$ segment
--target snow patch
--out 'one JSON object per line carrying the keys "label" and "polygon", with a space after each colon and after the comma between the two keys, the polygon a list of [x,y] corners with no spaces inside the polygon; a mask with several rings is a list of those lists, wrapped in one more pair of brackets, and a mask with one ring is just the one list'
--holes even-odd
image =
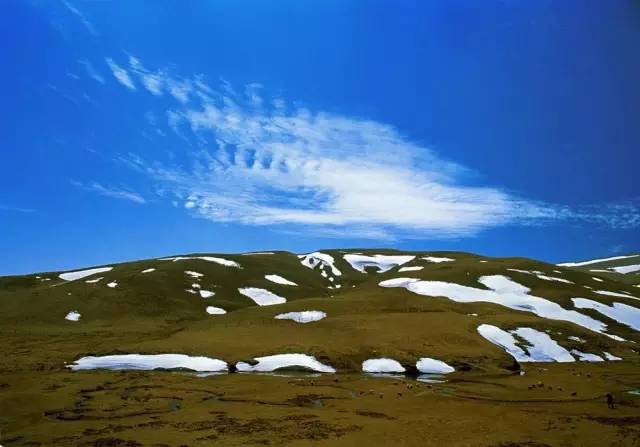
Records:
{"label": "snow patch", "polygon": [[204,274],[198,272],[192,271],[185,271],[184,273],[189,276],[195,278],[199,278],[204,276]]}
{"label": "snow patch", "polygon": [[223,309],[218,307],[212,306],[207,306],[206,308],[206,312],[211,315],[220,315],[228,313]]}
{"label": "snow patch", "polygon": [[202,260],[219,264],[225,266],[230,267],[241,268],[240,264],[234,261],[223,258],[207,256],[183,257],[179,256],[177,257],[163,258],[159,260],[163,260],[170,261],[174,262],[184,260]]}
{"label": "snow patch", "polygon": [[66,320],[71,321],[77,322],[81,318],[81,314],[77,311],[70,311],[65,317]]}
{"label": "snow patch", "polygon": [[598,263],[617,260],[626,259],[640,256],[640,255],[631,255],[627,256],[619,256],[600,259],[596,259],[587,261],[579,262],[572,262],[556,264],[559,266],[568,267],[576,267],[588,265]]}
{"label": "snow patch", "polygon": [[104,267],[75,271],[63,273],[58,275],[58,277],[64,280],[68,281],[72,281],[84,278],[98,273],[102,273],[107,272],[112,270],[114,268],[109,266],[110,267]]}
{"label": "snow patch", "polygon": [[341,271],[335,267],[335,260],[331,255],[320,252],[314,252],[308,254],[298,255],[298,258],[300,258],[303,265],[314,270],[318,265],[322,271],[325,267],[326,268],[330,269],[334,276],[341,276]]}
{"label": "snow patch", "polygon": [[285,319],[289,319],[299,323],[307,323],[311,322],[318,321],[326,317],[326,313],[321,311],[302,311],[300,312],[293,312],[283,313],[275,316],[274,318],[282,320]]}
{"label": "snow patch", "polygon": [[640,309],[623,303],[614,302],[611,306],[592,300],[584,298],[572,298],[573,303],[576,308],[583,309],[593,309],[606,316],[636,330],[640,330]]}
{"label": "snow patch", "polygon": [[383,287],[403,287],[412,292],[417,294],[434,297],[446,297],[454,301],[462,303],[481,302],[487,302],[501,305],[513,309],[533,313],[541,317],[556,320],[569,321],[596,332],[615,338],[616,337],[605,333],[608,325],[576,311],[565,309],[555,302],[529,294],[530,289],[502,275],[481,276],[479,282],[491,290],[482,289],[441,281],[427,281],[414,278],[397,278],[380,282],[379,285]]}
{"label": "snow patch", "polygon": [[237,362],[236,367],[239,372],[272,372],[279,369],[286,368],[295,368],[295,367],[307,369],[318,372],[327,373],[335,373],[336,371],[333,367],[321,363],[312,356],[304,354],[278,354],[274,355],[254,358],[255,366],[245,362]]}
{"label": "snow patch", "polygon": [[271,292],[265,289],[250,287],[240,288],[238,290],[242,295],[246,296],[251,299],[257,304],[261,306],[280,304],[285,303],[286,299]]}
{"label": "snow patch", "polygon": [[605,360],[601,357],[597,355],[589,353],[584,353],[578,350],[574,349],[572,351],[571,349],[571,354],[575,355],[580,361],[595,362],[601,362]]}
{"label": "snow patch", "polygon": [[290,281],[283,277],[275,274],[268,274],[270,275],[265,275],[265,279],[278,284],[295,286],[299,285],[294,282]]}
{"label": "snow patch", "polygon": [[603,352],[603,354],[607,360],[612,361],[617,361],[624,360],[620,357],[618,357],[608,352]]}
{"label": "snow patch", "polygon": [[362,364],[362,368],[363,372],[370,373],[403,373],[407,370],[397,361],[389,358],[378,358],[376,359],[371,359],[365,360]]}
{"label": "snow patch", "polygon": [[593,280],[599,282],[604,282],[604,280],[600,278],[596,277],[592,277]]}
{"label": "snow patch", "polygon": [[117,281],[113,281],[109,283],[107,283],[107,285],[108,287],[113,288],[117,287],[118,285]]}
{"label": "snow patch", "polygon": [[399,272],[418,271],[423,270],[424,267],[422,266],[410,266],[406,267],[402,267],[397,271]]}
{"label": "snow patch", "polygon": [[420,358],[416,364],[416,367],[420,373],[431,374],[447,374],[455,371],[455,368],[442,361],[436,359],[430,358]]}
{"label": "snow patch", "polygon": [[[482,324],[477,329],[480,335],[489,341],[502,348],[519,362],[573,362],[575,360],[568,351],[559,345],[547,334],[531,328],[520,328],[507,332],[495,326],[486,324]],[[519,341],[513,336],[516,335],[525,341],[528,354],[519,345]]]}
{"label": "snow patch", "polygon": [[186,369],[201,372],[227,371],[227,363],[221,360],[201,356],[197,357],[180,354],[157,354],[153,355],[133,354],[126,354],[124,355],[90,356],[81,358],[72,364],[66,366],[74,370],[109,369],[112,370],[143,370],[166,369]]}
{"label": "snow patch", "polygon": [[102,280],[105,277],[100,277],[95,279],[89,280],[84,281],[87,283],[96,283]]}
{"label": "snow patch", "polygon": [[209,298],[214,296],[215,294],[215,292],[206,290],[199,290],[199,293],[202,298]]}
{"label": "snow patch", "polygon": [[625,298],[629,298],[633,299],[640,300],[640,298],[636,298],[625,292],[615,292],[600,290],[595,290],[594,292],[598,294],[609,296],[620,297]]}
{"label": "snow patch", "polygon": [[372,256],[355,254],[345,254],[343,257],[354,269],[366,274],[366,267],[373,267],[377,268],[377,273],[383,273],[388,271],[397,266],[402,265],[415,259],[415,256],[411,255],[383,255],[377,254]]}
{"label": "snow patch", "polygon": [[140,272],[144,274],[153,272],[157,269],[153,268],[149,268],[147,269],[143,270]]}
{"label": "snow patch", "polygon": [[[446,257],[440,257],[428,256],[426,257],[422,257],[421,259],[434,263],[451,262],[455,261],[455,259]],[[486,261],[480,261],[483,262],[488,262]]]}

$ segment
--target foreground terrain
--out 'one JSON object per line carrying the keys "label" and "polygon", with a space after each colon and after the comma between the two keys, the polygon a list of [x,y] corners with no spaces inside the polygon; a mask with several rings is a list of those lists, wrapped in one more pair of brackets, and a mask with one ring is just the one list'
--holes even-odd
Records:
{"label": "foreground terrain", "polygon": [[[476,446],[640,445],[639,273],[640,256],[556,266],[522,258],[497,259],[456,252],[398,252],[386,250],[324,250],[304,257],[286,252],[251,253],[238,255],[200,254],[111,265],[74,272],[50,272],[0,279],[0,445],[13,446],[351,445],[472,445]],[[134,353],[149,355],[169,353],[209,357],[205,368],[201,360],[188,368],[162,365],[165,370],[126,370],[141,367],[127,356]],[[267,365],[253,359],[289,353],[304,354],[309,363]],[[434,372],[419,367],[419,358],[442,363]],[[613,394],[616,409],[607,409],[605,394]],[[382,360],[363,373],[363,361]],[[102,369],[82,369],[95,361],[101,361]]]}

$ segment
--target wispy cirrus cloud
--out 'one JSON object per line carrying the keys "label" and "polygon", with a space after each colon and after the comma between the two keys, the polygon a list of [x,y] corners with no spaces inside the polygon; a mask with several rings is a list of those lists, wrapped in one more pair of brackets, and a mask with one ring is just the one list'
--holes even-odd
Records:
{"label": "wispy cirrus cloud", "polygon": [[98,34],[94,26],[81,11],[72,4],[67,0],[63,0],[62,2],[65,7],[73,14],[78,18],[83,25],[92,35],[97,36]]}
{"label": "wispy cirrus cloud", "polygon": [[134,89],[129,72],[154,96],[170,95],[178,101],[175,106],[155,114],[166,117],[167,126],[198,150],[187,149],[187,162],[180,164],[143,159],[133,154],[121,159],[129,166],[145,174],[163,191],[168,191],[193,215],[217,222],[237,222],[249,225],[275,225],[314,228],[325,233],[379,238],[400,235],[407,237],[443,237],[472,235],[482,230],[505,225],[533,225],[556,222],[579,221],[619,227],[640,226],[640,208],[636,202],[577,209],[523,198],[496,187],[465,185],[467,169],[440,157],[433,151],[402,134],[392,126],[374,121],[292,107],[281,98],[265,99],[261,84],[248,84],[240,94],[223,80],[217,88],[207,84],[202,76],[180,78],[172,76],[167,69],[155,70],[146,69],[138,58],[130,57],[126,69],[110,63],[127,75],[125,86]]}
{"label": "wispy cirrus cloud", "polygon": [[78,61],[79,64],[82,65],[89,76],[96,81],[102,84],[104,84],[105,80],[103,76],[99,73],[89,61],[85,59],[83,59]]}
{"label": "wispy cirrus cloud", "polygon": [[147,203],[146,199],[138,193],[126,188],[122,188],[105,186],[96,182],[86,184],[78,181],[72,181],[71,183],[75,186],[84,190],[98,194],[107,197],[131,201],[136,203],[143,204]]}
{"label": "wispy cirrus cloud", "polygon": [[35,213],[37,210],[29,208],[0,205],[0,211],[14,212],[23,213]]}
{"label": "wispy cirrus cloud", "polygon": [[110,58],[106,58],[106,62],[116,80],[126,87],[131,90],[136,90],[134,83],[127,70],[123,68],[117,64]]}

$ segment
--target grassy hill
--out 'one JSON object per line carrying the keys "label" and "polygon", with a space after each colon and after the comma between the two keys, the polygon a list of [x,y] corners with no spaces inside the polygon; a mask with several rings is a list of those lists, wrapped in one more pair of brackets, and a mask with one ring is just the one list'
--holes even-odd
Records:
{"label": "grassy hill", "polygon": [[[524,258],[490,258],[462,252],[409,252],[349,249],[325,250],[309,257],[286,252],[233,254],[199,253],[95,267],[98,273],[50,272],[0,278],[0,406],[9,410],[0,415],[1,444],[6,445],[242,445],[246,442],[298,445],[324,439],[332,445],[366,442],[388,428],[394,418],[425,422],[414,407],[428,405],[423,399],[433,399],[480,431],[484,421],[460,407],[461,399],[474,399],[473,411],[495,412],[491,399],[516,402],[531,401],[532,385],[538,388],[534,401],[566,402],[569,408],[589,408],[609,390],[625,393],[640,382],[637,317],[632,313],[640,307],[640,290],[630,276],[610,268],[634,263],[633,257],[577,266],[558,266]],[[286,353],[305,353],[338,370],[332,378],[286,377],[237,374],[199,378],[184,373],[150,372],[71,371],[65,367],[81,357],[131,353],[153,354],[176,353],[221,359],[231,365],[263,356]],[[512,355],[477,332],[482,324],[510,333],[524,354],[535,357],[537,348],[516,330],[529,327],[551,340],[576,361],[565,364],[516,362]],[[420,357],[442,360],[457,370],[446,377],[446,385],[429,384],[402,376],[387,380],[362,374],[362,361],[382,357],[396,360],[411,372]],[[310,310],[325,312],[326,318],[306,324],[274,318],[279,314]],[[276,404],[292,410],[263,430],[258,422]],[[502,438],[491,434],[482,446],[522,440],[526,431],[512,430]],[[580,422],[585,445],[591,445],[587,434],[605,428],[587,418]],[[285,303],[260,306],[250,295],[259,294],[287,299]],[[287,417],[308,417],[313,423],[299,433]],[[208,405],[233,394],[233,405],[222,410]],[[429,288],[460,291],[458,296],[419,293]],[[380,284],[406,277],[413,286],[384,287]],[[625,394],[625,410],[632,414],[637,405],[632,394]],[[583,362],[576,352],[598,356],[603,362]],[[570,319],[580,318],[602,324],[602,331]],[[407,445],[425,444],[418,436],[405,439]],[[342,425],[336,418],[347,413],[351,422]],[[197,429],[188,425],[204,418],[208,422]],[[624,318],[602,309],[624,309]],[[486,286],[497,278],[507,286]],[[227,313],[208,314],[210,306]],[[628,435],[616,435],[623,446]],[[74,311],[77,322],[64,318]],[[611,362],[606,354],[623,359]],[[318,385],[320,390],[300,390]],[[495,296],[499,303],[482,298]]]}

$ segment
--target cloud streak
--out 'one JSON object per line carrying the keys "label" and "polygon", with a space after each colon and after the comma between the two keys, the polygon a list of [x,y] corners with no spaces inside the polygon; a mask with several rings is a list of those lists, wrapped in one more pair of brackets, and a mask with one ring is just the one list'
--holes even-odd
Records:
{"label": "cloud streak", "polygon": [[97,36],[98,34],[94,26],[93,25],[80,10],[75,7],[67,0],[62,0],[64,5],[71,13],[77,17],[84,26],[93,36]]}
{"label": "cloud streak", "polygon": [[136,192],[127,189],[103,186],[102,184],[95,182],[89,184],[85,184],[76,181],[72,181],[73,185],[84,190],[98,194],[107,197],[131,201],[139,204],[143,204],[147,203],[146,199]]}
{"label": "cloud streak", "polygon": [[[153,96],[170,95],[176,100],[176,106],[156,115],[166,116],[166,125],[198,151],[188,150],[185,163],[163,163],[130,155],[123,159],[127,165],[148,176],[162,191],[169,191],[190,214],[217,222],[237,222],[249,225],[273,225],[316,229],[326,234],[360,235],[364,237],[445,237],[473,235],[485,229],[507,225],[534,225],[572,220],[621,227],[640,226],[640,214],[637,204],[630,203],[578,209],[526,199],[497,188],[464,185],[467,168],[441,158],[430,149],[414,142],[392,126],[374,121],[292,107],[280,98],[268,100],[261,95],[261,84],[248,84],[240,94],[224,81],[215,89],[198,76],[186,79],[172,76],[168,70],[149,70],[132,56],[126,69],[107,59],[116,77],[129,89],[135,89],[129,71]],[[116,73],[128,73],[125,83]]]}

